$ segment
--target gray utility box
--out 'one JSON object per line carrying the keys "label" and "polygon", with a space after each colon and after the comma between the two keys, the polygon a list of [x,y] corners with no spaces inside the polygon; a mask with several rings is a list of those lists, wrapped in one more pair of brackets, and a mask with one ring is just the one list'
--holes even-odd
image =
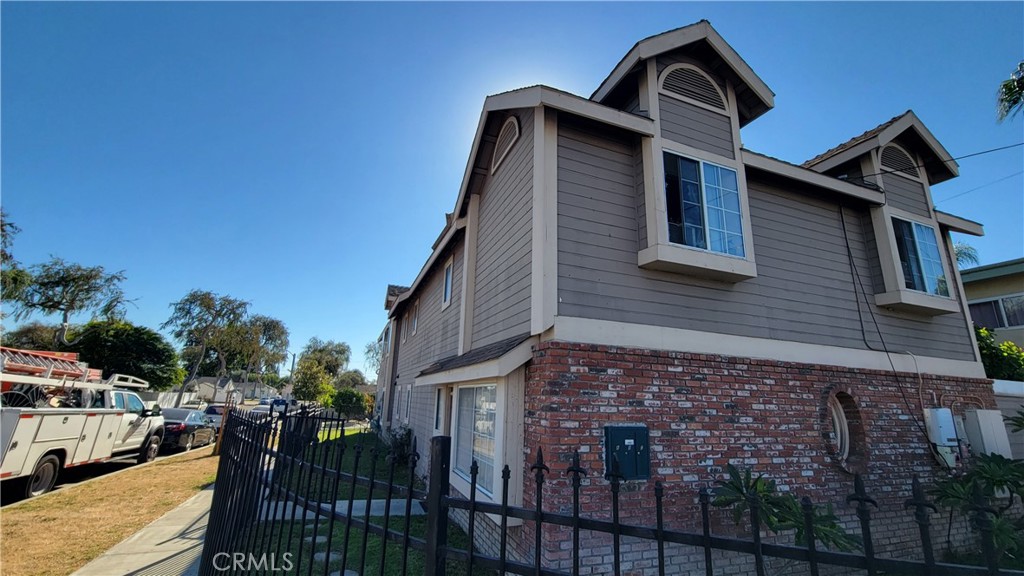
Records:
{"label": "gray utility box", "polygon": [[604,442],[605,452],[605,472],[607,477],[611,474],[613,467],[613,458],[617,459],[621,480],[645,480],[650,478],[650,454],[648,430],[646,426],[638,425],[630,426],[605,426],[604,430],[605,434]]}

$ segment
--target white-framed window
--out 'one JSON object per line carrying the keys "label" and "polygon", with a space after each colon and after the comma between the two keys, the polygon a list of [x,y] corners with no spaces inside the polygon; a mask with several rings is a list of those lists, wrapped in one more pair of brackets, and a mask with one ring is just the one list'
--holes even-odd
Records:
{"label": "white-framed window", "polygon": [[900,218],[892,217],[892,224],[905,286],[907,289],[945,297],[949,296],[948,285],[935,230],[932,226]]}
{"label": "white-framed window", "polygon": [[402,318],[401,316],[400,322],[401,342],[405,343],[407,339],[407,330],[408,324],[407,320],[408,316],[408,313],[403,313]]}
{"label": "white-framed window", "polygon": [[414,335],[416,334],[418,322],[418,300],[414,303],[413,307],[411,325],[411,334]]}
{"label": "white-framed window", "polygon": [[664,161],[666,206],[670,242],[690,247],[738,257],[744,257],[743,216],[741,209],[739,187],[736,171],[726,167],[686,157],[666,150],[663,154]]}
{"label": "white-framed window", "polygon": [[454,262],[453,258],[449,258],[449,259],[445,266],[444,271],[442,294],[442,310],[447,308],[451,304],[453,287],[453,280]]}
{"label": "white-framed window", "polygon": [[978,325],[990,329],[1024,327],[1024,292],[992,299],[968,302],[968,304],[973,322]]}
{"label": "white-framed window", "polygon": [[473,460],[477,462],[478,467],[477,488],[488,495],[494,495],[495,469],[497,462],[497,386],[493,384],[480,385],[457,388],[454,410],[455,416],[453,440],[454,471],[468,482],[471,478],[471,467]]}

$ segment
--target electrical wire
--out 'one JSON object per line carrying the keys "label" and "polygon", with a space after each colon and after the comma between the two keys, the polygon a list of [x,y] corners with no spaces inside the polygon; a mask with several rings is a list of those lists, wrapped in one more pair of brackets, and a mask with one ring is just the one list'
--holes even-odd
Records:
{"label": "electrical wire", "polygon": [[[938,159],[927,162],[923,164],[912,166],[915,168],[923,168],[932,164],[939,163],[947,163],[959,160],[982,155],[1017,147],[1024,146],[1024,142],[1013,144],[986,150],[944,160]],[[872,176],[894,173],[894,171],[888,171],[871,174],[861,175],[860,178],[866,178]]]}
{"label": "electrical wire", "polygon": [[1024,170],[1022,170],[988,183],[979,186],[938,201],[934,203],[936,205],[965,195],[980,189],[1009,179],[1019,175],[1024,174]]}

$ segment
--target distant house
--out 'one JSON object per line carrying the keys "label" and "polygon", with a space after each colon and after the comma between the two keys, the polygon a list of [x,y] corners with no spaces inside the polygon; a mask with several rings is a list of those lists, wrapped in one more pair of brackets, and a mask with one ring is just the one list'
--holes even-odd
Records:
{"label": "distant house", "polygon": [[[910,110],[798,166],[743,147],[741,129],[774,108],[774,93],[708,22],[701,22],[637,42],[589,98],[539,85],[487,97],[454,206],[426,262],[409,287],[387,286],[378,391],[381,427],[409,426],[423,448],[435,434],[452,437],[452,491],[468,495],[470,463],[479,463],[478,498],[500,502],[502,464],[512,468],[509,504],[533,506],[531,462],[541,448],[553,471],[544,487],[546,506],[565,509],[572,493],[563,469],[576,450],[590,475],[582,492],[591,513],[610,510],[605,476],[613,453],[629,466],[626,491],[635,496],[622,520],[650,525],[654,510],[639,500],[659,479],[673,495],[665,517],[696,519],[695,490],[712,483],[730,463],[750,467],[798,493],[833,502],[844,519],[856,522],[842,498],[853,490],[853,473],[861,472],[879,498],[877,541],[890,553],[914,554],[916,527],[902,509],[912,474],[928,479],[945,473],[924,431],[925,409],[945,407],[961,417],[967,407],[995,408],[992,389],[980,363],[949,232],[983,235],[982,225],[934,209],[931,188],[958,176],[958,164],[917,116]],[[545,536],[545,566],[566,567],[564,532]],[[526,534],[512,527],[512,541]]]}
{"label": "distant house", "polygon": [[[972,320],[977,325],[994,330],[997,342],[1010,341],[1024,348],[1024,257],[961,271],[961,276]],[[1013,415],[1024,406],[1024,383],[1008,381],[997,381],[993,384],[998,406],[1004,415]],[[1014,458],[1024,458],[1024,431],[1014,433],[1008,428],[1011,449]]]}
{"label": "distant house", "polygon": [[1011,341],[1024,348],[1024,257],[961,271],[961,276],[972,319],[975,324],[994,330],[998,341]]}
{"label": "distant house", "polygon": [[199,398],[209,402],[224,403],[231,399],[236,402],[241,400],[241,391],[236,390],[236,385],[232,379],[227,377],[199,377],[189,382],[186,389],[195,389]]}

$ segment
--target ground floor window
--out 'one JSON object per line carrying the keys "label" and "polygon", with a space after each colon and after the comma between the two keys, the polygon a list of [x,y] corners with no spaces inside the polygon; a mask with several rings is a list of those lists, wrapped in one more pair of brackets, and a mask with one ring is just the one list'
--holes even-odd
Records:
{"label": "ground floor window", "polygon": [[455,472],[469,481],[472,462],[476,460],[479,468],[478,477],[478,487],[489,494],[493,494],[494,469],[496,460],[496,385],[487,385],[483,386],[465,387],[458,389],[454,440]]}

